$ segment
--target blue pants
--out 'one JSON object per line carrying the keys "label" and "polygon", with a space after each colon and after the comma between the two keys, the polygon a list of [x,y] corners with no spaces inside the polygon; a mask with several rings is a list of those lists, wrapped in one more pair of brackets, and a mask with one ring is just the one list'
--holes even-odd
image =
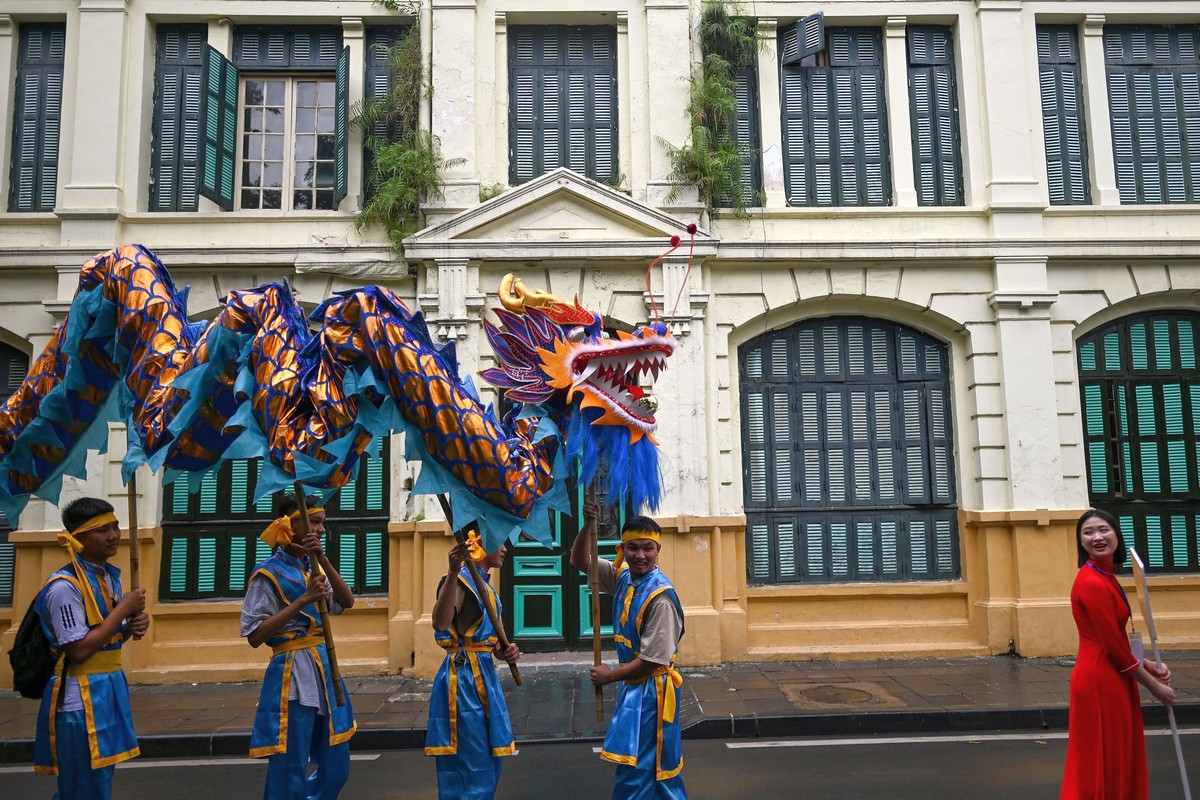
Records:
{"label": "blue pants", "polygon": [[460,704],[458,709],[457,734],[457,754],[436,756],[439,800],[492,800],[495,795],[502,770],[503,758],[492,756],[487,715],[480,705]]}
{"label": "blue pants", "polygon": [[616,766],[613,800],[686,800],[687,796],[681,773],[665,781],[656,781],[657,739],[657,714],[643,713],[641,717],[637,763],[636,767],[621,765]]}
{"label": "blue pants", "polygon": [[[263,796],[264,800],[336,800],[349,775],[349,743],[345,742],[331,747],[329,743],[328,717],[319,715],[316,708],[300,705],[298,701],[289,701],[287,711],[287,751],[269,756],[268,773]],[[317,767],[309,777],[308,769],[311,762]]]}
{"label": "blue pants", "polygon": [[115,770],[115,765],[96,770],[92,769],[85,711],[57,712],[55,723],[56,755],[59,773],[57,777],[57,791],[53,800],[111,800],[111,787]]}

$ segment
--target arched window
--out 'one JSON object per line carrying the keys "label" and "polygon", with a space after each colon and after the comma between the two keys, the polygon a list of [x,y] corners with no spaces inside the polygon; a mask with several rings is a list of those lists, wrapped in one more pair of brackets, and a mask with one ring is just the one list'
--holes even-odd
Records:
{"label": "arched window", "polygon": [[[0,343],[0,403],[5,400],[20,387],[28,371],[29,357],[22,352],[8,345]],[[12,526],[4,514],[0,512],[0,606],[12,606],[14,562],[15,553],[13,545],[8,542],[8,533],[12,530]]]}
{"label": "arched window", "polygon": [[1088,486],[1090,503],[1115,513],[1127,544],[1136,547],[1149,572],[1199,572],[1197,552],[1200,529],[1200,502],[1195,501],[1200,490],[1200,370],[1197,366],[1196,338],[1200,327],[1200,313],[1178,311],[1129,316],[1081,337],[1077,343]]}
{"label": "arched window", "polygon": [[956,497],[947,345],[906,326],[863,317],[839,317],[807,321],[757,337],[740,348],[744,502],[747,516],[748,580],[752,584],[953,579],[959,576]]}

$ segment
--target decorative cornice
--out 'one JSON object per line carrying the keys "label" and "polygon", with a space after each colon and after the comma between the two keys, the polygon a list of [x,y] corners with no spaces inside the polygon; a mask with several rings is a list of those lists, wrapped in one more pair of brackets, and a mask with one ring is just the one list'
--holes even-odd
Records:
{"label": "decorative cornice", "polygon": [[1033,308],[1042,309],[1048,308],[1056,302],[1060,292],[1052,290],[1018,290],[1016,291],[1000,291],[992,293],[988,296],[988,304],[995,309],[1029,309]]}

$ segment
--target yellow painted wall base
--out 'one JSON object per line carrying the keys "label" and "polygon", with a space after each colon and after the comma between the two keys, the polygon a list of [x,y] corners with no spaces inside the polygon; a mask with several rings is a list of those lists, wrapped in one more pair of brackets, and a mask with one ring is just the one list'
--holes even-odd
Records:
{"label": "yellow painted wall base", "polygon": [[[945,582],[746,586],[745,521],[740,517],[684,517],[660,520],[665,531],[659,564],[675,582],[686,612],[686,634],[681,644],[680,664],[703,665],[752,660],[921,658],[1013,653],[1028,657],[1073,654],[1077,641],[1068,599],[1077,568],[1074,538],[1075,509],[1055,512],[960,513],[962,579]],[[441,523],[407,523],[391,525],[388,596],[360,596],[354,609],[332,619],[340,665],[345,675],[400,674],[432,678],[445,654],[434,644],[430,613],[451,540]],[[132,682],[146,684],[260,679],[269,654],[264,648],[252,649],[238,635],[240,604],[236,601],[161,603],[158,599],[161,530],[139,533],[142,584],[147,587],[153,626],[147,639],[127,645],[125,661]],[[1162,649],[1200,648],[1200,576],[1151,576],[1151,595]],[[62,565],[65,556],[50,533],[17,532],[9,537],[16,546],[15,607],[0,610],[0,648],[11,648],[19,618],[49,572]],[[12,687],[7,659],[0,663],[0,688]],[[127,540],[114,563],[128,569]],[[1132,580],[1122,580],[1133,598]],[[1144,630],[1139,614],[1134,623]]]}

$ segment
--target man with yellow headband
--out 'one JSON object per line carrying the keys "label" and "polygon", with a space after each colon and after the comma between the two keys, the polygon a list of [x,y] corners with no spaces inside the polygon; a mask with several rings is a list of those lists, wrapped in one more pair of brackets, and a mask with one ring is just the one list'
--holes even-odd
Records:
{"label": "man with yellow headband", "polygon": [[[440,584],[431,617],[437,643],[447,651],[431,691],[425,755],[435,756],[440,800],[493,800],[497,789],[504,757],[514,755],[515,747],[509,714],[493,657],[513,663],[520,657],[515,643],[503,649],[484,605],[493,604],[498,615],[502,612],[497,595],[487,578],[490,569],[502,567],[506,553],[505,545],[487,555],[473,532],[469,541],[450,548],[448,571]],[[483,588],[487,596],[480,597],[466,564],[468,558],[474,561],[484,577]]]}
{"label": "man with yellow headband", "polygon": [[117,553],[121,532],[112,506],[102,499],[82,497],[70,503],[61,511],[65,531],[58,540],[67,547],[71,561],[50,575],[34,605],[45,635],[62,660],[44,692],[37,722],[34,759],[36,773],[58,775],[58,800],[109,800],[115,765],[140,754],[130,711],[128,683],[121,667],[121,646],[129,637],[140,638],[148,631],[149,619],[145,612],[145,590],[137,588],[123,595],[119,570],[107,562]]}
{"label": "man with yellow headband", "polygon": [[[251,758],[269,757],[264,800],[335,800],[349,777],[349,740],[357,728],[348,693],[342,685],[345,704],[338,706],[317,601],[325,596],[332,614],[354,605],[354,596],[321,548],[320,536],[324,532],[325,514],[314,498],[308,498],[309,536],[300,538],[301,522],[296,496],[287,495],[280,500],[279,516],[260,537],[276,550],[273,555],[253,569],[241,614],[241,634],[254,648],[268,643],[273,653],[265,673],[251,737]],[[317,558],[324,576],[312,575],[310,558]],[[317,769],[308,775],[310,760]]]}
{"label": "man with yellow headband", "polygon": [[[632,516],[622,528],[622,543],[613,563],[601,558],[596,563],[600,590],[614,596],[613,619],[614,640],[620,665],[614,669],[604,665],[591,669],[591,681],[598,686],[621,681],[615,709],[600,756],[617,764],[613,800],[686,800],[686,790],[680,773],[683,765],[680,718],[677,712],[682,678],[673,666],[684,629],[682,606],[672,584],[656,564],[661,550],[661,527],[648,517]],[[584,506],[584,524],[571,549],[571,565],[586,573],[590,564],[590,540],[596,535],[599,505],[590,499]]]}

